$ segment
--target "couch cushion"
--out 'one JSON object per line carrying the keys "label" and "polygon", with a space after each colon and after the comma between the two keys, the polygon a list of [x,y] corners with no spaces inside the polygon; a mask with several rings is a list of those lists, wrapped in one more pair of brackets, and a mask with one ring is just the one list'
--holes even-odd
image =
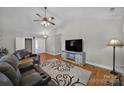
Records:
{"label": "couch cushion", "polygon": [[16,70],[18,69],[19,62],[15,55],[5,55],[7,56],[3,56],[0,60],[0,62],[7,62],[9,64]]}
{"label": "couch cushion", "polygon": [[20,64],[19,67],[18,67],[21,73],[25,72],[34,68],[34,67],[33,63],[29,63],[27,64]]}
{"label": "couch cushion", "polygon": [[4,74],[12,81],[13,85],[18,85],[19,83],[19,76],[18,76],[16,71],[12,66],[5,62],[1,62],[0,65],[0,72],[2,72]]}
{"label": "couch cushion", "polygon": [[0,86],[12,86],[13,84],[12,83],[7,76],[6,76],[2,73],[0,71]]}
{"label": "couch cushion", "polygon": [[35,69],[31,69],[27,71],[26,71],[21,74],[22,77],[24,77],[28,75],[36,72]]}

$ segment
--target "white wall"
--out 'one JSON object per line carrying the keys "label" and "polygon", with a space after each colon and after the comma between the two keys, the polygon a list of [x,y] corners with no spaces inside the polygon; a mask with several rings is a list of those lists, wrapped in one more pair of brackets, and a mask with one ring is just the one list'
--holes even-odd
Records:
{"label": "white wall", "polygon": [[[75,19],[69,20],[67,24],[63,26],[63,28],[58,29],[56,34],[62,34],[62,50],[65,50],[65,40],[68,39],[75,39],[82,38],[84,41],[84,50],[86,53],[86,57],[87,61],[93,64],[111,69],[112,67],[112,49],[111,47],[107,47],[107,43],[110,42],[108,41],[114,38],[121,40],[122,40],[121,22],[121,19],[112,19],[108,18],[104,19],[94,19],[90,18],[86,19],[87,18],[81,19],[82,18],[74,20]],[[119,70],[120,70],[120,66],[123,62],[122,61],[122,49],[118,48],[116,50],[116,63]]]}
{"label": "white wall", "polygon": [[[122,39],[124,45],[124,43],[124,16],[122,20],[123,22],[122,29],[123,35],[122,33],[123,37],[123,41]],[[124,73],[124,46],[123,46],[122,50],[123,48],[123,54],[122,57],[123,55],[122,60],[123,65],[122,69]]]}
{"label": "white wall", "polygon": [[[32,38],[31,37],[33,38],[33,36],[40,38],[42,38],[42,36],[39,37],[39,36],[27,34],[25,33],[23,33],[19,32],[21,33],[17,32],[12,33],[10,32],[4,32],[2,35],[2,40],[1,38],[2,42],[1,40],[2,44],[2,47],[4,47],[8,49],[10,54],[11,54],[12,52],[13,54],[16,49],[15,45],[16,47],[15,41],[17,36],[18,37],[23,37],[30,38],[28,37]],[[34,47],[35,48],[33,44],[33,47],[32,46],[33,50],[32,48],[33,52],[35,52],[35,51]],[[34,40],[33,41],[32,45],[33,43],[34,45]]]}
{"label": "white wall", "polygon": [[19,33],[3,33],[3,37],[2,41],[3,45],[1,45],[9,50],[9,53],[13,53],[15,50],[15,41],[16,37],[21,37],[25,36]]}
{"label": "white wall", "polygon": [[3,42],[2,38],[3,34],[4,33],[0,32],[0,49],[2,46],[2,40]]}
{"label": "white wall", "polygon": [[55,34],[55,53],[57,54],[61,54],[61,42],[62,44],[61,39],[61,34],[57,34],[56,36]]}

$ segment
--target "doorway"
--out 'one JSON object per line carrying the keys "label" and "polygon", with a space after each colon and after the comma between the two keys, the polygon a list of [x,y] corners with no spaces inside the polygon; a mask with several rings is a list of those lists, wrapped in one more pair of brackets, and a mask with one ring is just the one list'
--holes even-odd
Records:
{"label": "doorway", "polygon": [[25,49],[26,49],[31,52],[32,52],[32,38],[25,38]]}
{"label": "doorway", "polygon": [[37,54],[46,52],[45,51],[45,39],[41,38],[35,38],[35,53]]}

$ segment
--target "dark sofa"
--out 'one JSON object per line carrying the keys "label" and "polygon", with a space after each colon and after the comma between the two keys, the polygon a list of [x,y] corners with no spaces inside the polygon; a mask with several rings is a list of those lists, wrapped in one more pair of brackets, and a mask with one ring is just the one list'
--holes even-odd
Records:
{"label": "dark sofa", "polygon": [[[15,55],[5,55],[7,56],[3,56],[0,60],[0,85],[3,86],[12,86],[10,85],[17,86],[52,86],[56,85],[51,79],[51,77],[45,72],[41,69],[39,65],[32,64],[30,67],[28,64],[28,69],[24,69],[27,67],[23,67],[23,65],[21,69],[19,69],[19,61]],[[21,72],[19,71],[21,70]]]}

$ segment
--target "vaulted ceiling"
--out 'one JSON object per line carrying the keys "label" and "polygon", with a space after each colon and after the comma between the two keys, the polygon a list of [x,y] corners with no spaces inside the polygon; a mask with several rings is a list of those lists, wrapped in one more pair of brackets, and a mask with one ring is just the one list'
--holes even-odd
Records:
{"label": "vaulted ceiling", "polygon": [[[14,32],[29,33],[38,34],[43,30],[45,30],[45,28],[41,26],[40,22],[33,22],[34,19],[40,19],[34,14],[38,13],[43,16],[44,16],[44,8],[40,7],[41,8],[37,7],[1,7],[0,10],[0,31],[7,32]],[[57,24],[55,26],[51,26],[46,29],[51,30],[53,30],[59,27],[64,24],[69,20],[84,18],[119,18],[124,16],[124,8],[107,8],[109,7],[103,8],[97,8],[93,7],[88,8],[82,7],[48,7],[47,14],[47,16],[54,16],[55,18],[56,19],[52,21]]]}

